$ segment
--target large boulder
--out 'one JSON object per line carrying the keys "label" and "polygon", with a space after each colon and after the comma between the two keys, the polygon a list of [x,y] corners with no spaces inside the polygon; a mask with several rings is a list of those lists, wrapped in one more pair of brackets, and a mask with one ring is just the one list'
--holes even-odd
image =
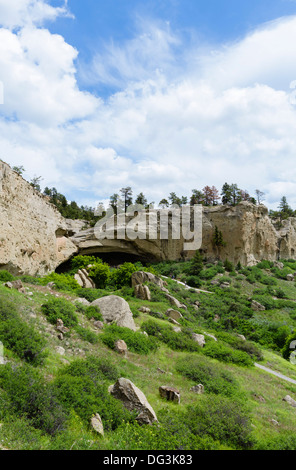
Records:
{"label": "large boulder", "polygon": [[149,272],[142,271],[138,271],[134,273],[133,272],[131,279],[132,283],[132,287],[149,282],[154,284],[162,288],[166,285],[166,282],[164,281],[159,277]]}
{"label": "large boulder", "polygon": [[151,406],[148,402],[146,397],[142,391],[132,383],[129,379],[123,378],[119,378],[116,383],[109,388],[109,392],[117,399],[121,400],[124,406],[130,411],[135,411],[140,412],[136,419],[141,424],[151,424],[157,420],[156,414]]}
{"label": "large boulder", "polygon": [[114,295],[104,297],[94,300],[91,304],[91,306],[98,306],[105,322],[108,323],[115,323],[119,326],[128,328],[136,332],[136,327],[133,319],[133,315],[131,311],[128,303],[122,298],[118,296]]}

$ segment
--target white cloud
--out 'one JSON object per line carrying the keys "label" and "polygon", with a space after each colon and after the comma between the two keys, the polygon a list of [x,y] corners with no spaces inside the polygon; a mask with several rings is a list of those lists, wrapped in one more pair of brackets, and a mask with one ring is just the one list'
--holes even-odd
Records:
{"label": "white cloud", "polygon": [[[82,201],[102,200],[126,185],[131,185],[136,195],[142,190],[150,201],[158,202],[172,191],[180,195],[190,195],[193,188],[201,189],[207,184],[216,186],[220,189],[224,182],[235,183],[252,193],[258,188],[266,193],[266,201],[272,208],[283,195],[287,195],[289,204],[296,206],[295,183],[296,109],[291,102],[289,85],[296,76],[296,70],[293,45],[296,41],[296,18],[286,18],[264,26],[236,43],[227,45],[210,55],[200,48],[190,47],[166,25],[162,29],[159,25],[142,23],[143,30],[137,37],[119,46],[110,44],[97,53],[90,71],[85,72],[86,77],[119,87],[119,91],[105,101],[80,90],[77,83],[77,51],[59,35],[53,35],[43,27],[37,27],[35,23],[67,13],[49,6],[43,1],[16,0],[5,10],[0,0],[0,16],[4,26],[0,31],[0,79],[4,82],[5,104],[1,106],[0,134],[1,158],[15,165],[23,164],[31,178],[35,174],[44,176],[44,183]],[[179,56],[183,46],[184,58]],[[9,16],[14,8],[16,15]],[[16,23],[21,28],[14,30]]]}
{"label": "white cloud", "polygon": [[25,26],[25,25],[40,24],[47,20],[53,21],[59,16],[72,16],[67,7],[67,0],[65,1],[63,6],[59,7],[54,7],[48,4],[46,0],[0,0],[0,25],[6,28],[12,29]]}

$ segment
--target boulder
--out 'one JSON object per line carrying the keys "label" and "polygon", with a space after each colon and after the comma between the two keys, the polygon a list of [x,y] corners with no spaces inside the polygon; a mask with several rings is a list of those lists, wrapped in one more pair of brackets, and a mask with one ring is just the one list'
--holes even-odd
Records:
{"label": "boulder", "polygon": [[285,401],[290,405],[293,407],[296,407],[296,401],[288,395],[286,395],[283,399],[283,401]]}
{"label": "boulder", "polygon": [[135,297],[142,300],[151,301],[151,294],[148,286],[147,285],[137,284],[139,285],[135,285],[134,288]]}
{"label": "boulder", "polygon": [[56,328],[60,333],[65,334],[69,332],[70,331],[69,328],[65,327],[62,320],[61,319],[57,319]]}
{"label": "boulder", "polygon": [[105,322],[108,323],[115,323],[119,326],[128,328],[136,332],[136,327],[134,322],[132,313],[130,309],[129,305],[126,300],[118,296],[114,295],[110,295],[94,300],[91,304],[91,306],[98,306]]}
{"label": "boulder", "polygon": [[203,394],[204,392],[204,385],[200,384],[196,385],[190,388],[190,392],[191,391],[197,394]]}
{"label": "boulder", "polygon": [[165,294],[165,296],[169,301],[171,304],[173,306],[180,309],[187,309],[187,307],[176,299],[176,298],[169,294]]}
{"label": "boulder", "polygon": [[159,277],[149,272],[142,271],[138,271],[134,273],[133,273],[131,278],[132,286],[133,287],[137,285],[142,284],[149,282],[153,283],[161,288],[168,284]]}
{"label": "boulder", "polygon": [[169,401],[172,401],[179,404],[180,402],[180,393],[176,388],[165,386],[160,386],[159,388],[159,392],[161,397],[164,398]]}
{"label": "boulder", "polygon": [[119,354],[124,356],[125,358],[127,355],[127,353],[128,349],[126,344],[124,340],[120,340],[120,339],[116,341],[114,347],[115,347],[115,351],[119,353]]}
{"label": "boulder", "polygon": [[95,431],[99,434],[103,436],[104,436],[104,430],[102,421],[100,416],[97,412],[91,419],[91,426],[94,430]]}
{"label": "boulder", "polygon": [[94,288],[96,287],[94,281],[90,278],[86,269],[80,269],[74,276],[74,278],[78,283],[81,287],[86,288]]}
{"label": "boulder", "polygon": [[293,281],[294,279],[294,275],[292,274],[288,274],[286,277],[287,281]]}
{"label": "boulder", "polygon": [[168,309],[165,313],[165,315],[172,319],[176,320],[176,321],[180,319],[181,318],[183,318],[182,314],[178,311],[173,309]]}
{"label": "boulder", "polygon": [[264,311],[265,309],[265,307],[261,304],[258,302],[254,300],[252,300],[251,306],[252,310],[257,311]]}
{"label": "boulder", "polygon": [[132,383],[129,379],[123,378],[119,378],[116,383],[109,388],[109,392],[117,399],[121,400],[124,406],[130,411],[136,411],[139,413],[136,419],[141,424],[151,424],[157,420],[156,414],[151,406],[148,402],[146,397],[142,391]]}
{"label": "boulder", "polygon": [[192,339],[198,343],[200,347],[204,347],[205,345],[205,339],[204,335],[200,334],[193,333],[192,335]]}

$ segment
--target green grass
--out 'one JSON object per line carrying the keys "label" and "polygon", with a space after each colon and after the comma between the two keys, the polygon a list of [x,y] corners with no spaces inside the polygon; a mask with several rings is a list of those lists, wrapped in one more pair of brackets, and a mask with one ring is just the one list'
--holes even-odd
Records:
{"label": "green grass", "polygon": [[[124,329],[113,328],[117,335],[122,333],[130,344],[127,357],[122,357],[113,350],[111,342],[101,340],[108,331],[106,327],[102,331],[95,329],[90,315],[85,315],[83,308],[74,310],[78,325],[71,326],[70,333],[60,340],[54,322],[50,323],[42,307],[51,298],[66,298],[71,305],[82,291],[53,290],[53,294],[46,286],[23,282],[30,295],[7,289],[0,280],[0,299],[7,303],[11,302],[18,313],[20,319],[45,340],[46,355],[42,364],[36,364],[34,368],[50,391],[66,366],[73,364],[79,359],[86,362],[89,357],[105,360],[113,365],[119,376],[129,378],[145,395],[160,421],[159,428],[139,428],[132,421],[117,427],[105,423],[105,437],[99,437],[89,428],[89,418],[95,398],[90,383],[88,403],[82,406],[78,398],[82,384],[79,380],[65,379],[59,383],[61,400],[67,404],[67,420],[62,432],[50,434],[37,426],[38,420],[28,421],[26,416],[11,410],[7,413],[8,397],[5,388],[0,389],[0,441],[3,447],[11,449],[146,449],[192,448],[205,449],[268,448],[296,447],[290,436],[296,435],[295,410],[282,399],[288,394],[296,400],[296,386],[258,369],[252,363],[259,360],[255,355],[248,367],[225,361],[226,357],[239,357],[241,344],[236,338],[237,333],[246,335],[246,350],[263,356],[261,364],[296,380],[296,367],[281,356],[280,348],[273,343],[274,336],[269,336],[273,326],[288,326],[291,330],[296,328],[296,319],[291,308],[274,308],[260,312],[251,312],[249,299],[254,297],[254,291],[258,290],[266,292],[267,284],[259,281],[269,276],[277,283],[270,288],[281,288],[288,299],[296,299],[295,283],[276,278],[271,271],[256,268],[229,276],[225,272],[214,276],[217,280],[226,275],[232,279],[231,288],[225,292],[211,285],[211,279],[202,281],[202,287],[214,294],[201,294],[178,285],[172,280],[168,280],[168,288],[171,294],[187,306],[187,310],[182,310],[183,318],[180,322],[185,338],[190,338],[190,332],[214,334],[218,342],[206,336],[206,348],[194,351],[181,350],[159,338],[157,342],[158,347],[148,351],[141,350],[146,340],[141,333],[132,334]],[[154,289],[155,300],[150,302],[136,299],[128,285],[119,289],[109,287],[97,291],[96,295],[101,296],[113,294],[125,296],[134,315],[136,326],[140,329],[143,323],[153,321],[164,333],[173,326],[166,317],[159,318],[138,311],[141,306],[149,307],[151,311],[163,315],[172,305]],[[236,423],[229,417],[232,438],[228,438],[215,416],[222,410],[243,419],[242,404],[249,424],[242,432],[243,440],[239,441],[235,436]],[[181,396],[180,404],[165,401],[159,394],[159,388],[162,384],[179,389]],[[5,358],[13,367],[24,366],[25,362],[7,343],[4,347]],[[201,397],[189,389],[199,381],[204,382],[205,394]],[[196,426],[191,420],[188,406],[192,408],[192,415],[206,423],[206,430]],[[255,321],[254,333],[261,331],[260,343],[255,343],[250,329],[251,321]],[[101,410],[106,420],[112,408],[102,388],[106,408]],[[175,263],[173,266],[181,279],[183,269],[188,267],[188,263]],[[70,381],[78,392],[70,399],[66,399]],[[114,383],[115,378],[104,381],[106,387]],[[209,403],[218,410],[211,416]],[[253,284],[246,280],[252,275],[256,276]],[[201,304],[198,310],[193,307],[197,299]],[[214,314],[220,314],[220,320],[214,321]],[[64,354],[58,353],[61,345],[64,349]],[[204,270],[212,270],[210,263]],[[138,342],[143,336],[143,344]]]}

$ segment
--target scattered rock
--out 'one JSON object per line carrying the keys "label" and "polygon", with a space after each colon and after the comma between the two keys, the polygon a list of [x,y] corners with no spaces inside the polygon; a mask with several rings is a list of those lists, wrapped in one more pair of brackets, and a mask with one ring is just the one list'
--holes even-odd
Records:
{"label": "scattered rock", "polygon": [[192,339],[198,343],[200,347],[204,347],[205,345],[205,339],[204,335],[193,333],[192,334]]}
{"label": "scattered rock", "polygon": [[99,308],[104,320],[104,322],[109,323],[115,322],[119,326],[126,327],[136,332],[136,327],[134,322],[132,313],[130,309],[129,305],[126,300],[118,296],[114,295],[110,295],[97,299],[91,303],[91,306],[95,306],[99,307]]}
{"label": "scattered rock", "polygon": [[62,320],[61,319],[57,319],[56,329],[63,334],[65,334],[69,332],[70,331],[69,328],[65,327]]}
{"label": "scattered rock", "polygon": [[147,285],[139,284],[134,286],[134,291],[135,297],[140,299],[142,300],[151,301],[151,295],[149,287]]}
{"label": "scattered rock", "polygon": [[151,311],[151,309],[147,307],[143,306],[139,308],[139,311],[143,313],[148,313],[148,315]]}
{"label": "scattered rock", "polygon": [[104,436],[104,430],[102,421],[100,416],[97,412],[91,419],[91,425],[94,430],[95,431],[99,434],[103,436]]}
{"label": "scattered rock", "polygon": [[200,384],[196,385],[190,388],[190,392],[191,391],[197,394],[203,394],[204,392],[204,385]]}
{"label": "scattered rock", "polygon": [[104,328],[104,323],[101,321],[97,320],[96,322],[95,320],[93,324],[95,328],[102,329]]}
{"label": "scattered rock", "polygon": [[211,338],[215,341],[217,342],[217,339],[214,335],[206,333],[205,331],[203,334]]}
{"label": "scattered rock", "polygon": [[81,287],[86,288],[94,288],[96,287],[94,281],[90,278],[86,269],[80,269],[74,276],[74,278],[78,283]]}
{"label": "scattered rock", "polygon": [[286,395],[283,399],[283,401],[285,401],[293,407],[296,407],[296,401],[288,395]]}
{"label": "scattered rock", "polygon": [[65,353],[65,349],[63,347],[59,346],[56,347],[56,352],[61,355],[64,355]]}
{"label": "scattered rock", "polygon": [[140,412],[136,419],[141,424],[151,424],[157,420],[156,414],[151,406],[148,402],[146,397],[142,391],[132,383],[129,379],[123,378],[119,378],[115,384],[109,387],[109,392],[116,398],[122,401],[123,405],[130,411],[135,411]]}
{"label": "scattered rock", "polygon": [[75,303],[78,302],[86,306],[89,306],[90,304],[90,303],[87,299],[83,298],[79,298],[75,300]]}
{"label": "scattered rock", "polygon": [[294,275],[292,274],[288,274],[286,277],[287,281],[293,281],[294,279]]}
{"label": "scattered rock", "polygon": [[271,423],[275,425],[275,426],[279,426],[279,422],[277,420],[273,419],[271,419]]}
{"label": "scattered rock", "polygon": [[255,399],[260,402],[263,403],[267,402],[266,401],[261,395],[257,395],[256,393],[253,395],[254,399]]}
{"label": "scattered rock", "polygon": [[252,310],[257,311],[264,311],[265,309],[265,307],[261,304],[258,302],[254,300],[252,300],[251,306]]}
{"label": "scattered rock", "polygon": [[246,339],[244,335],[238,334],[236,336],[244,341],[246,341]]}
{"label": "scattered rock", "polygon": [[180,393],[176,388],[165,386],[160,386],[159,388],[159,392],[161,397],[164,398],[169,401],[172,401],[179,404],[180,402]]}
{"label": "scattered rock", "polygon": [[150,282],[156,285],[161,288],[168,284],[159,277],[149,272],[142,271],[138,271],[134,273],[133,273],[131,278],[132,286],[132,287],[149,282]]}
{"label": "scattered rock", "polygon": [[115,351],[124,356],[125,358],[127,355],[127,353],[128,349],[126,344],[124,340],[117,340],[115,343]]}
{"label": "scattered rock", "polygon": [[180,327],[176,326],[173,327],[174,332],[179,333],[182,331]]}
{"label": "scattered rock", "polygon": [[169,294],[165,294],[165,295],[167,299],[171,304],[173,306],[177,308],[187,309],[186,305],[183,304],[176,299],[176,298]]}
{"label": "scattered rock", "polygon": [[177,321],[178,320],[181,318],[183,318],[182,314],[178,311],[171,308],[169,309],[165,312],[165,314],[166,316]]}

